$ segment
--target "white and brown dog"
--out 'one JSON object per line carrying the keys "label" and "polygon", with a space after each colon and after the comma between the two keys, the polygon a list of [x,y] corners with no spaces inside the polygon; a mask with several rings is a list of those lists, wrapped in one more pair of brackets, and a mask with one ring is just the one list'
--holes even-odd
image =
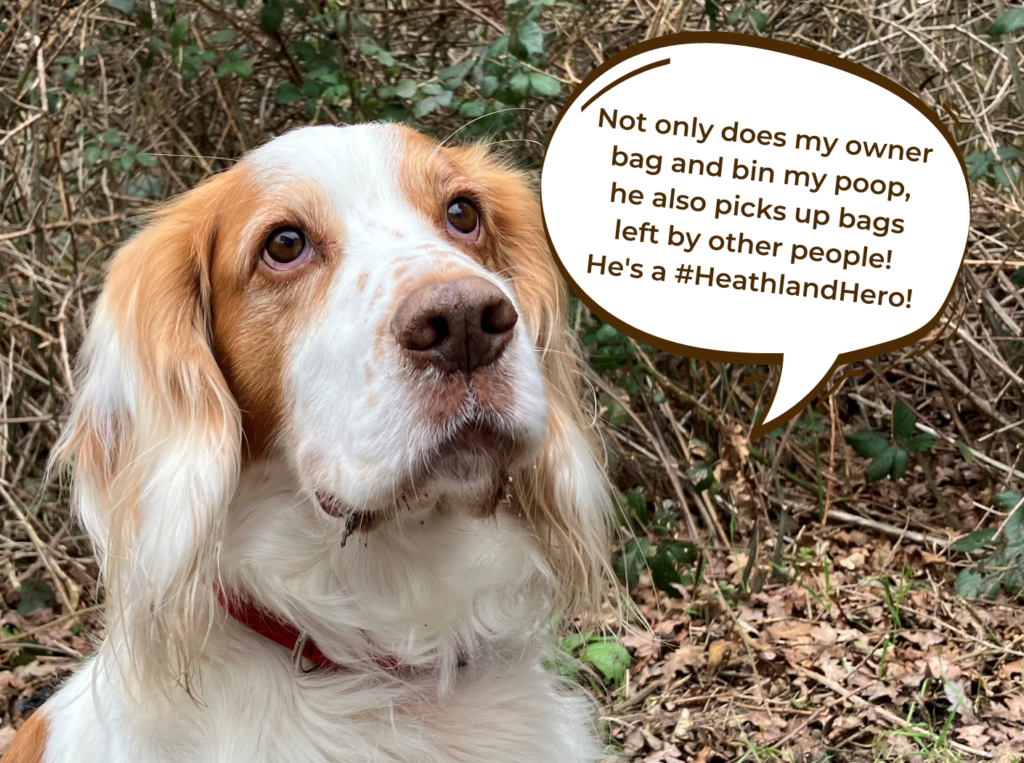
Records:
{"label": "white and brown dog", "polygon": [[556,618],[596,602],[605,568],[607,491],[581,412],[578,365],[566,325],[566,291],[548,249],[536,197],[521,175],[477,148],[444,148],[405,127],[374,125],[302,128],[277,138],[160,211],[114,258],[85,343],[80,391],[55,458],[74,465],[74,505],[100,556],[107,595],[106,636],[96,653],[19,732],[3,763],[481,763],[577,763],[601,758],[588,703],[543,669]]}

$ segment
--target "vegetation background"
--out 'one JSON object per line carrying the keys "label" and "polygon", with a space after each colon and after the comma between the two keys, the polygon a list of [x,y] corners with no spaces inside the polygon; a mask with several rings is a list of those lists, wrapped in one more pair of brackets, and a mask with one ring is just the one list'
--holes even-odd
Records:
{"label": "vegetation background", "polygon": [[597,65],[631,44],[675,31],[712,30],[767,36],[831,53],[879,71],[914,92],[950,126],[970,169],[974,205],[968,259],[944,330],[906,351],[857,364],[864,372],[776,433],[751,443],[749,414],[770,391],[779,369],[699,362],[638,346],[574,302],[571,318],[591,360],[585,374],[598,405],[621,512],[613,566],[637,606],[625,623],[608,614],[608,632],[572,632],[562,641],[568,659],[550,668],[574,675],[602,698],[609,752],[642,761],[1020,760],[1024,747],[1024,611],[1019,607],[1024,575],[1022,375],[1024,315],[1023,85],[1019,69],[1024,9],[993,0],[355,0],[0,0],[0,610],[0,748],[85,653],[97,626],[97,566],[57,484],[44,477],[44,465],[74,388],[70,370],[107,257],[133,232],[135,215],[231,164],[240,154],[297,124],[404,120],[433,136],[482,140],[539,169],[548,132],[563,99]]}

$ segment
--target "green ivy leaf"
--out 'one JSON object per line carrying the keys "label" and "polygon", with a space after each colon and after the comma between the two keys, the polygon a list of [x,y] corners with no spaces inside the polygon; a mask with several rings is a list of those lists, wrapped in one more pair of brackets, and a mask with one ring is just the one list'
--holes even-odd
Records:
{"label": "green ivy leaf", "polygon": [[556,79],[540,73],[533,72],[529,74],[531,90],[536,94],[547,97],[557,97],[561,92],[561,83]]}
{"label": "green ivy leaf", "polygon": [[879,455],[888,446],[888,442],[885,437],[876,432],[865,430],[847,436],[846,440],[854,449],[857,454],[864,458],[873,458]]}
{"label": "green ivy leaf", "polygon": [[892,417],[893,437],[899,443],[905,443],[914,433],[917,420],[916,414],[900,399],[896,399],[893,408]]}
{"label": "green ivy leaf", "polygon": [[953,549],[958,552],[964,553],[968,553],[976,551],[990,544],[996,532],[996,528],[988,528],[986,529],[976,530],[956,540],[953,545]]}
{"label": "green ivy leaf", "polygon": [[880,480],[890,473],[896,453],[896,449],[891,446],[887,446],[871,463],[865,471],[865,481],[869,484]]}
{"label": "green ivy leaf", "polygon": [[653,558],[648,559],[652,576],[652,580],[656,588],[666,593],[673,598],[682,598],[683,594],[675,585],[683,583],[681,577],[676,567],[675,561],[665,545],[661,544]]}
{"label": "green ivy leaf", "polygon": [[629,591],[635,589],[641,575],[647,564],[646,555],[650,548],[649,544],[644,538],[633,538],[621,549],[612,554],[612,566],[618,578]]}
{"label": "green ivy leaf", "polygon": [[613,685],[617,685],[623,682],[626,670],[630,663],[630,654],[613,636],[590,644],[580,653],[580,660],[585,663],[589,663],[602,673],[607,681]]}
{"label": "green ivy leaf", "polygon": [[767,18],[764,13],[754,8],[749,14],[748,19],[751,25],[759,32],[765,32],[767,25]]}
{"label": "green ivy leaf", "polygon": [[1024,29],[1024,8],[1013,8],[1002,15],[997,19],[989,29],[989,34],[994,37],[1006,34],[1013,34]]}

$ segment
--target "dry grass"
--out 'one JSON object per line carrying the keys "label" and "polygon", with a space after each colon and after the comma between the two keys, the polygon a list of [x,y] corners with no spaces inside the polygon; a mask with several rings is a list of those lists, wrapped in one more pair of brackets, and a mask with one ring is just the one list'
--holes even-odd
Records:
{"label": "dry grass", "polygon": [[[1009,276],[1024,264],[1021,182],[1001,187],[989,179],[973,186],[973,220],[955,324],[918,358],[922,345],[862,364],[868,371],[828,399],[817,429],[803,416],[778,437],[748,442],[746,417],[760,389],[742,378],[767,372],[769,386],[779,369],[698,363],[662,353],[630,355],[616,367],[587,374],[606,403],[616,400],[622,424],[606,428],[614,481],[624,491],[640,486],[657,506],[670,499],[679,515],[675,535],[707,540],[706,577],[682,599],[669,599],[643,580],[635,599],[660,641],[626,640],[635,654],[628,684],[608,692],[608,728],[630,756],[647,760],[813,758],[827,753],[841,760],[908,757],[906,720],[913,701],[929,755],[938,760],[991,757],[1021,749],[1021,614],[1004,593],[997,602],[969,604],[952,596],[951,578],[965,559],[946,548],[951,537],[1005,520],[991,505],[995,492],[1021,488],[1024,300]],[[49,587],[54,599],[32,613],[5,612],[0,687],[6,687],[2,737],[48,695],[51,677],[89,650],[80,634],[97,602],[96,562],[44,465],[74,388],[70,370],[106,259],[132,231],[132,217],[226,166],[242,152],[297,124],[367,118],[365,103],[319,104],[311,116],[300,106],[275,104],[273,94],[282,81],[302,82],[293,42],[325,33],[319,20],[290,18],[281,33],[267,34],[259,27],[259,7],[203,0],[179,1],[197,47],[220,56],[245,43],[252,77],[181,76],[181,58],[165,50],[143,71],[138,58],[150,34],[139,22],[98,1],[0,0],[0,261],[0,556],[3,602],[11,608]],[[1002,1],[761,0],[771,36],[854,60],[906,86],[949,122],[939,104],[956,104],[960,125],[954,132],[965,155],[1024,144],[1024,90],[1014,77],[1019,48],[987,33]],[[424,81],[506,30],[504,0],[441,0],[437,4],[366,0],[351,17],[392,54],[403,75]],[[709,28],[704,3],[691,0],[598,0],[577,6],[557,5],[542,17],[541,25],[556,32],[545,71],[571,87],[605,58],[640,40],[675,31]],[[939,444],[899,483],[864,486],[863,463],[844,442],[844,434],[866,428],[886,432],[893,399],[903,399]],[[929,686],[902,680],[915,664],[927,672],[934,644],[905,633],[938,633],[976,705],[973,719],[956,712],[948,736],[941,733],[950,715],[942,668]],[[558,104],[529,98],[495,142],[536,167]],[[346,76],[363,85],[395,84],[390,68],[352,44],[342,63]],[[705,459],[723,487],[713,500],[680,475]],[[881,580],[904,581],[910,576],[903,624],[895,623]],[[419,122],[430,133],[445,137],[468,120],[440,109]],[[761,575],[761,592],[751,591],[749,572],[770,571],[757,541],[790,571],[783,578]],[[120,134],[109,161],[94,162],[90,144],[112,129]],[[153,157],[156,165],[115,166],[128,143]],[[865,701],[876,708],[854,727],[842,720]],[[814,632],[780,626],[794,621],[832,630]],[[641,382],[631,396],[620,383],[630,373]],[[236,30],[235,42],[217,42],[223,29]],[[723,3],[720,24],[738,3]],[[594,321],[581,311],[581,332]],[[779,536],[783,512],[790,532]],[[731,29],[753,32],[742,20]]]}

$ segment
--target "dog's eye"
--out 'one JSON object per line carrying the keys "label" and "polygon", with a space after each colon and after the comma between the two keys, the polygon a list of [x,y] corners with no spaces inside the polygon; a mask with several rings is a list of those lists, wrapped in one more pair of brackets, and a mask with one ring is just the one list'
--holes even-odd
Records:
{"label": "dog's eye", "polygon": [[296,266],[308,258],[310,248],[303,232],[297,228],[289,227],[282,227],[273,231],[266,241],[263,259],[272,268],[278,270],[285,270]]}
{"label": "dog's eye", "polygon": [[479,237],[480,227],[480,216],[476,206],[466,198],[458,198],[450,202],[447,211],[448,230],[459,239],[474,240]]}

